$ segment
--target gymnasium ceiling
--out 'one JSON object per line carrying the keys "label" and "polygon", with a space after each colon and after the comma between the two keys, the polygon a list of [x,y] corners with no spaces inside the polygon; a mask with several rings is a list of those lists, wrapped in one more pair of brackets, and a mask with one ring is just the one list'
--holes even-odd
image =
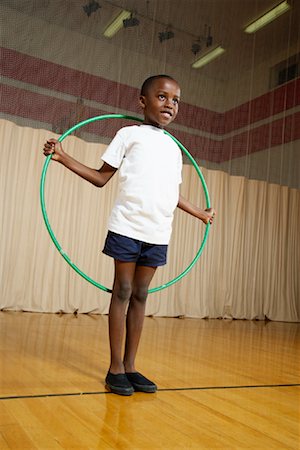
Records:
{"label": "gymnasium ceiling", "polygon": [[[139,26],[123,29],[116,35],[108,40],[110,45],[115,45],[121,48],[148,55],[181,67],[189,67],[196,58],[191,49],[194,42],[206,33],[206,27],[210,26],[214,45],[220,44],[226,49],[226,53],[212,63],[201,69],[203,75],[224,80],[237,64],[245,70],[264,61],[282,52],[286,52],[286,57],[295,52],[295,47],[299,53],[300,41],[300,0],[293,0],[291,10],[253,35],[247,35],[242,29],[254,19],[280,2],[280,0],[97,0],[101,7],[88,17],[82,7],[93,0],[0,0],[3,6],[44,20],[93,38],[103,40],[103,30],[121,8],[133,11],[140,22]],[[160,43],[158,36],[159,32],[167,30],[168,25],[174,34],[174,38]],[[202,49],[197,57],[206,51],[205,43],[202,43]]]}

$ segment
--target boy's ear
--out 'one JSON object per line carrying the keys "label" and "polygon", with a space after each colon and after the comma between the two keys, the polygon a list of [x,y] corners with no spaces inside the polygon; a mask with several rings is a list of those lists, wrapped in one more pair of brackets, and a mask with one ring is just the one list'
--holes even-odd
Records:
{"label": "boy's ear", "polygon": [[145,102],[145,96],[141,95],[140,95],[139,99],[139,103],[142,108],[144,109],[146,105]]}

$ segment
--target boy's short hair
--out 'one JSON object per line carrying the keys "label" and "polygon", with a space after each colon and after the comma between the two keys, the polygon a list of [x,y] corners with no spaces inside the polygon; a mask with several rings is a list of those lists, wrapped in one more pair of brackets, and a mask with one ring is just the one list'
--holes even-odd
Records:
{"label": "boy's short hair", "polygon": [[171,80],[177,83],[177,81],[172,77],[168,75],[164,74],[159,74],[161,75],[156,75],[148,77],[143,83],[141,89],[141,95],[146,95],[151,86],[155,80],[162,78],[166,78]]}

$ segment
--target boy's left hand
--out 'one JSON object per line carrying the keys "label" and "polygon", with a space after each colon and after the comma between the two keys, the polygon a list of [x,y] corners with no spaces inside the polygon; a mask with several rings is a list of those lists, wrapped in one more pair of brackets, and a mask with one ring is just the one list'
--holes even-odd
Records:
{"label": "boy's left hand", "polygon": [[202,220],[203,223],[208,224],[208,223],[212,224],[215,216],[216,215],[216,211],[212,208],[208,208],[204,210],[194,205],[189,201],[186,199],[181,195],[179,197],[178,207],[182,210],[201,220]]}
{"label": "boy's left hand", "polygon": [[208,224],[208,223],[212,224],[216,214],[216,211],[212,208],[207,208],[206,210],[205,208],[205,213],[206,213],[204,218],[202,219],[204,223]]}

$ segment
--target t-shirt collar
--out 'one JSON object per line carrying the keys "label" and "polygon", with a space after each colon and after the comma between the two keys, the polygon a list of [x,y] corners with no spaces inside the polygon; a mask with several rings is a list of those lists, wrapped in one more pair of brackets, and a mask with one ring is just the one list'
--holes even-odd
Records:
{"label": "t-shirt collar", "polygon": [[164,129],[157,127],[154,126],[149,124],[140,124],[139,126],[141,127],[150,129],[154,131],[160,132],[164,132]]}

